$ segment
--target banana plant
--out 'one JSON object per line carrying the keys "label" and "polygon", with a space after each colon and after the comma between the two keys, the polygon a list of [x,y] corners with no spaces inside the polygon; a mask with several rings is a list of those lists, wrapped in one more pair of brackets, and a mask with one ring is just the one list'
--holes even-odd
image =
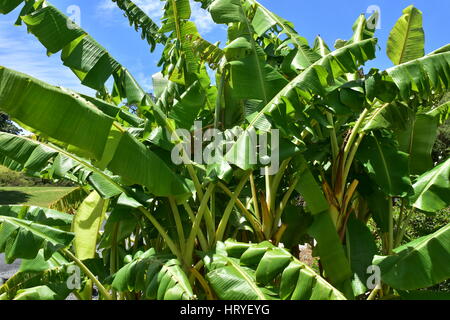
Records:
{"label": "banana plant", "polygon": [[[0,287],[0,299],[64,299],[71,293],[80,299],[92,299],[96,286],[100,299],[140,300],[197,299],[280,299],[284,300],[408,298],[449,278],[450,226],[405,244],[405,230],[416,211],[432,213],[450,206],[450,159],[436,165],[430,158],[439,125],[448,120],[450,104],[442,99],[450,87],[450,45],[425,54],[421,11],[412,6],[406,8],[390,34],[386,51],[394,66],[386,70],[364,70],[365,63],[377,56],[377,42],[370,18],[360,15],[353,26],[352,39],[336,41],[334,51],[318,36],[312,45],[290,23],[254,0],[196,0],[213,20],[229,29],[225,46],[204,40],[192,20],[190,0],[166,0],[160,23],[154,22],[132,0],[112,0],[152,50],[161,45],[160,73],[153,75],[154,94],[145,92],[128,70],[93,38],[46,0],[0,1],[0,13],[6,14],[23,5],[17,25],[24,24],[50,54],[60,53],[63,65],[71,69],[83,85],[98,91],[94,97],[51,85],[0,65],[0,110],[39,138],[0,133],[0,162],[11,169],[56,180],[66,179],[79,184],[80,190],[48,208],[17,206],[0,207],[0,252],[5,252],[7,264],[22,258],[21,270]],[[208,148],[207,131],[212,129],[223,133],[223,139],[214,145],[227,150],[206,163],[191,148],[176,148],[190,136],[188,145]],[[268,157],[256,142],[263,137],[278,141],[279,169],[272,173],[268,163],[255,164],[254,159]],[[298,257],[299,245],[312,243],[315,264],[309,266]],[[380,277],[372,287],[367,269],[381,269]],[[173,162],[173,150],[180,151],[181,162]],[[382,249],[377,248],[375,238],[381,239]],[[75,287],[73,269],[80,279]]]}

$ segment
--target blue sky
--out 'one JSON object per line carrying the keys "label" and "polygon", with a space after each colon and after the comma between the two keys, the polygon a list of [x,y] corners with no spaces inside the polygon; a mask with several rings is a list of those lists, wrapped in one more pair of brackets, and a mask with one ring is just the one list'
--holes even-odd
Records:
{"label": "blue sky", "polygon": [[[426,34],[426,52],[429,52],[450,42],[450,0],[343,0],[339,1],[323,0],[306,1],[300,0],[261,0],[261,3],[282,17],[293,22],[298,32],[312,43],[316,35],[320,34],[331,47],[336,39],[349,39],[352,34],[351,26],[360,13],[366,13],[369,6],[379,6],[381,13],[381,27],[376,34],[379,39],[380,50],[375,61],[369,63],[367,67],[387,68],[392,66],[385,53],[386,43],[389,33],[396,21],[401,15],[403,9],[412,3],[424,13],[424,27]],[[70,16],[70,7],[76,4],[80,9],[81,26],[109,51],[115,58],[128,68],[146,90],[151,91],[151,75],[159,71],[156,65],[159,58],[159,50],[152,54],[149,50],[147,43],[140,38],[111,0],[52,0],[51,3]],[[26,33],[26,27],[13,27],[19,9],[6,16],[0,16],[0,65],[24,72],[55,85],[61,85],[90,95],[93,91],[80,85],[78,80],[67,68],[63,67],[58,54],[47,58],[45,50],[32,35]],[[193,19],[206,39],[225,42],[225,27],[214,25],[207,12],[200,9],[197,3],[193,2]],[[155,21],[159,21],[163,3],[158,0],[135,0]]]}

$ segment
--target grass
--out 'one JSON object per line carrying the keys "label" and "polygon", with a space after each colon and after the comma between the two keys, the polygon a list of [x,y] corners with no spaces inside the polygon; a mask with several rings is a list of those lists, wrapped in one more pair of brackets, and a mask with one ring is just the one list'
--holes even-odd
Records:
{"label": "grass", "polygon": [[0,187],[0,205],[26,205],[44,207],[48,207],[52,203],[77,188],[69,187]]}
{"label": "grass", "polygon": [[32,178],[26,176],[22,173],[13,171],[8,169],[5,167],[0,165],[0,186],[9,186],[13,187],[20,186],[30,186],[34,185],[33,180]]}

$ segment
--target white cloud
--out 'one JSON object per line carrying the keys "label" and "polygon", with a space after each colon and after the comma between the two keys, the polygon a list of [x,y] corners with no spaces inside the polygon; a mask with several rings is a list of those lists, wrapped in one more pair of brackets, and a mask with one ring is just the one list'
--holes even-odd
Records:
{"label": "white cloud", "polygon": [[109,10],[111,10],[117,7],[117,5],[113,2],[109,0],[104,0],[99,4],[98,9]]}
{"label": "white cloud", "polygon": [[[200,33],[205,34],[211,32],[216,25],[211,18],[210,13],[202,9],[200,3],[191,1],[192,15],[191,20],[195,22]],[[155,22],[159,24],[164,12],[163,11],[165,2],[158,0],[132,0],[137,5]],[[102,0],[97,9],[99,15],[106,15],[110,19],[123,19],[123,15],[114,15],[114,13],[118,13],[120,10],[115,3],[110,0]]]}
{"label": "white cloud", "polygon": [[136,80],[139,84],[144,90],[146,92],[152,92],[153,90],[153,86],[152,77],[149,75],[147,75],[143,72],[139,72],[136,76]]}
{"label": "white cloud", "polygon": [[86,94],[93,94],[92,90],[80,84],[80,80],[73,74],[71,70],[63,66],[58,53],[50,57],[47,57],[46,50],[38,41],[35,37],[27,33],[25,27],[15,27],[13,21],[0,21],[0,65],[24,73],[53,85],[62,86]]}
{"label": "white cloud", "polygon": [[211,16],[208,11],[202,9],[200,3],[196,2],[195,2],[191,4],[192,8],[192,19],[196,24],[200,34],[206,34],[210,32],[217,26],[213,20],[212,20]]}
{"label": "white cloud", "polygon": [[[137,5],[153,20],[158,23],[163,14],[164,2],[157,0],[132,0]],[[102,0],[97,8],[97,14],[100,15],[105,16],[109,19],[113,19],[116,21],[124,19],[122,15],[120,14],[121,10],[116,6],[118,5],[110,0]]]}
{"label": "white cloud", "polygon": [[159,21],[163,14],[164,2],[163,2],[159,0],[135,0],[134,3],[142,9],[151,19]]}

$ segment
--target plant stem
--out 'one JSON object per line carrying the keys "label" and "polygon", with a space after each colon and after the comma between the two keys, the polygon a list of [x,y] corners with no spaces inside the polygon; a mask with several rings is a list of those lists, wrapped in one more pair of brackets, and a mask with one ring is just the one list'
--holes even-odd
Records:
{"label": "plant stem", "polygon": [[215,235],[215,231],[216,215],[216,194],[214,190],[210,198],[210,210],[212,219],[211,219],[212,221],[213,231]]}
{"label": "plant stem", "polygon": [[166,244],[175,256],[181,261],[183,261],[182,256],[177,247],[173,241],[161,225],[154,216],[143,207],[139,207],[138,210],[142,212],[150,221],[155,227],[159,233],[165,241]]}
{"label": "plant stem", "polygon": [[[216,241],[222,241],[232,210],[235,204],[235,200],[232,198],[229,202],[225,210],[216,232]],[[242,178],[235,190],[233,194],[238,198],[240,194],[248,179],[250,175],[250,173],[246,173]]]}
{"label": "plant stem", "polygon": [[215,111],[214,128],[218,129],[219,127],[221,114],[221,110],[223,91],[225,83],[225,71],[223,71],[221,75],[220,82],[218,88],[217,98],[216,102]]}
{"label": "plant stem", "polygon": [[272,207],[272,201],[271,177],[269,174],[269,167],[265,167],[265,178],[266,196],[266,200],[267,206],[269,210],[269,214],[272,215],[272,212],[270,211]]}
{"label": "plant stem", "polygon": [[[209,248],[208,242],[207,242],[206,238],[201,229],[199,229],[198,233],[198,237],[201,247],[203,251],[207,251]],[[189,216],[192,223],[194,223],[195,219],[195,215],[192,209],[187,202],[184,202],[183,204]]]}
{"label": "plant stem", "polygon": [[330,135],[332,151],[333,161],[336,161],[339,151],[339,148],[337,139],[336,130],[335,128],[332,114],[329,112],[326,113],[327,119],[331,127],[330,131]]}
{"label": "plant stem", "polygon": [[292,158],[291,158],[284,160],[281,165],[279,170],[275,176],[272,182],[271,189],[271,206],[270,210],[271,212],[275,212],[275,206],[276,198],[281,181],[286,170]]}
{"label": "plant stem", "polygon": [[[62,149],[56,147],[52,145],[52,148],[62,153],[72,159],[76,160],[100,175],[128,196],[133,197],[133,195],[128,191],[124,189],[121,185],[116,182],[110,177],[100,170],[88,163],[75,157],[69,153]],[[167,245],[168,245],[172,252],[174,254],[178,257],[180,256],[177,249],[173,242],[170,238],[166,233],[164,229],[158,222],[144,207],[140,207],[139,209],[150,221],[155,227],[161,235],[165,240]],[[194,175],[193,179],[195,184],[195,177],[198,182],[198,180],[194,170]],[[187,166],[189,171],[190,166]],[[201,192],[201,185],[200,190]]]}
{"label": "plant stem", "polygon": [[243,204],[239,198],[232,192],[223,183],[219,182],[218,186],[222,188],[227,195],[232,199],[233,199],[235,203],[240,209],[246,218],[250,223],[255,231],[259,236],[259,238],[261,241],[265,238],[262,236],[261,229],[261,225],[257,222],[255,218],[247,209]]}
{"label": "plant stem", "polygon": [[[209,246],[210,246],[214,243],[215,237],[215,225],[211,210],[208,206],[206,206],[204,216],[206,226],[207,230],[207,238]],[[209,202],[213,196],[214,192],[209,196]]]}
{"label": "plant stem", "polygon": [[382,289],[380,284],[377,284],[377,285],[372,291],[367,299],[368,300],[373,300],[375,299],[377,295],[381,290]]}
{"label": "plant stem", "polygon": [[281,219],[282,213],[283,213],[285,209],[294,190],[298,183],[300,178],[298,176],[291,184],[288,190],[285,194],[277,210],[273,223],[273,228],[272,232],[275,232],[279,225],[279,223]]}
{"label": "plant stem", "polygon": [[405,205],[404,198],[402,198],[401,201],[401,205],[399,217],[395,226],[395,229],[398,235],[399,231],[400,233],[401,226],[403,222],[405,210]]}
{"label": "plant stem", "polygon": [[207,300],[215,300],[211,289],[204,277],[194,268],[192,268],[190,269],[195,278],[198,280],[204,291],[207,297]]}
{"label": "plant stem", "polygon": [[346,181],[350,171],[354,159],[356,155],[357,150],[358,150],[360,145],[362,141],[365,136],[365,133],[360,133],[357,140],[356,141],[353,146],[345,164],[343,176],[344,181]]}
{"label": "plant stem", "polygon": [[[182,159],[185,164],[189,174],[193,182],[198,196],[200,200],[200,202],[203,197],[203,193],[202,186],[199,180],[194,168],[191,160],[183,149],[182,155]],[[179,141],[183,141],[171,123],[168,122],[164,115],[161,115],[162,111],[150,100],[152,104],[152,108],[158,112],[163,122],[165,127],[174,138]]]}
{"label": "plant stem", "polygon": [[259,221],[260,223],[261,221],[261,216],[259,211],[259,207],[257,195],[256,186],[255,184],[253,172],[251,172],[250,175],[250,180],[252,195],[252,199],[254,210],[255,215]]}
{"label": "plant stem", "polygon": [[185,246],[185,239],[184,230],[182,224],[178,207],[175,200],[173,196],[169,196],[169,202],[171,207],[175,222],[181,250],[183,253]]}
{"label": "plant stem", "polygon": [[195,244],[195,240],[197,237],[202,219],[205,212],[211,195],[214,190],[215,185],[211,182],[206,192],[205,196],[202,200],[197,214],[194,222],[192,226],[191,232],[187,241],[186,245],[185,260],[187,265],[190,266],[192,262],[192,257]]}
{"label": "plant stem", "polygon": [[[117,271],[117,235],[120,224],[120,222],[116,222],[114,227],[112,240],[110,258],[110,271],[111,275],[115,274]],[[112,289],[112,296],[115,301],[117,298],[117,294],[114,289],[113,291]]]}
{"label": "plant stem", "polygon": [[400,246],[401,242],[402,242],[408,226],[410,220],[414,214],[415,212],[413,208],[409,213],[406,213],[406,217],[403,219],[402,224],[399,228],[395,242],[395,247],[396,247]]}
{"label": "plant stem", "polygon": [[287,229],[287,225],[286,224],[282,224],[276,231],[273,236],[273,242],[275,246],[278,246],[284,234]]}
{"label": "plant stem", "polygon": [[389,218],[388,224],[389,222],[388,237],[388,242],[387,251],[389,255],[392,254],[392,251],[394,247],[394,243],[393,226],[393,200],[390,196],[389,199]]}
{"label": "plant stem", "polygon": [[357,137],[357,136],[367,114],[368,114],[369,110],[366,108],[361,114],[356,123],[352,131],[348,141],[346,145],[345,146],[344,151],[343,160],[345,164],[347,163],[347,159],[350,152]]}
{"label": "plant stem", "polygon": [[[182,155],[183,163],[186,163],[186,167],[191,178],[194,184],[197,195],[200,202],[203,200],[204,194],[202,186],[199,180],[191,161],[183,150]],[[170,133],[176,137],[176,139],[181,140],[181,139],[173,127],[165,120],[165,125],[167,129]],[[216,227],[211,224],[211,220],[207,220],[209,233]],[[208,216],[213,217],[210,211],[209,208],[206,208]],[[212,233],[208,239],[211,243],[214,241]]]}
{"label": "plant stem", "polygon": [[81,260],[80,260],[67,249],[62,249],[62,252],[70,258],[77,265],[90,280],[92,280],[102,294],[106,300],[112,300],[112,298],[108,291],[105,288],[99,281],[91,271],[83,264]]}
{"label": "plant stem", "polygon": [[[203,259],[200,259],[193,267],[194,269],[198,271],[202,268],[203,268],[205,264]],[[192,273],[189,277],[189,281],[192,285],[194,281],[195,279],[193,278],[195,278],[193,274]]]}

